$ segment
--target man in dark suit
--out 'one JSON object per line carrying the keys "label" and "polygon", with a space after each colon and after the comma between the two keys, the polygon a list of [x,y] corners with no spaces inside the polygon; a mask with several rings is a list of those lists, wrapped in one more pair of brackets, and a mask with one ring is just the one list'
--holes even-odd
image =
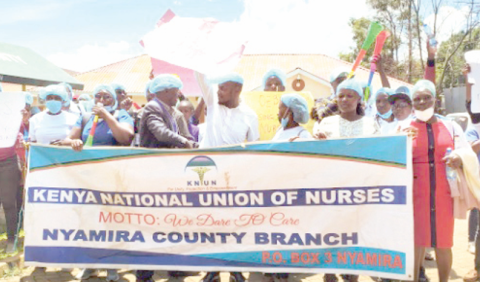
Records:
{"label": "man in dark suit", "polygon": [[149,89],[150,93],[155,94],[155,98],[148,103],[143,111],[140,123],[140,146],[150,148],[195,148],[199,146],[193,141],[193,137],[188,133],[180,131],[177,115],[174,108],[177,102],[179,91],[183,85],[180,79],[174,75],[166,74],[162,74],[153,79],[150,84]]}
{"label": "man in dark suit", "polygon": [[[193,137],[186,130],[181,130],[182,126],[181,122],[185,123],[183,116],[178,116],[178,112],[176,113],[174,107],[177,102],[179,91],[183,85],[180,79],[174,75],[166,74],[162,74],[153,79],[150,83],[149,92],[155,94],[155,98],[150,100],[141,113],[140,126],[140,146],[148,148],[197,148],[198,144],[193,141]],[[154,282],[153,278],[154,272],[149,270],[138,270],[136,273],[137,282]],[[169,276],[184,276],[181,272],[169,271]]]}

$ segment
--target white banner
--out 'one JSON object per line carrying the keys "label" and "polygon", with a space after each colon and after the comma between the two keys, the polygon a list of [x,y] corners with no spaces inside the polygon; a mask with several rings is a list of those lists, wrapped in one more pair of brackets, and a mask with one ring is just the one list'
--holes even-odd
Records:
{"label": "white banner", "polygon": [[162,18],[159,25],[152,31],[145,35],[142,40],[142,44],[146,52],[150,57],[167,62],[171,64],[202,73],[211,75],[233,70],[238,63],[244,50],[246,43],[243,28],[237,23],[227,23],[209,18],[189,18],[179,17],[169,10]]}
{"label": "white banner", "polygon": [[0,148],[6,148],[14,146],[18,135],[22,120],[21,110],[25,108],[25,94],[22,92],[0,92]]}
{"label": "white banner", "polygon": [[260,143],[206,150],[158,150],[103,148],[86,149],[79,153],[67,148],[34,145],[31,149],[25,222],[25,261],[27,265],[41,266],[216,271],[220,270],[241,271],[362,274],[397,279],[410,280],[413,276],[413,221],[411,155],[406,136],[280,143]]}

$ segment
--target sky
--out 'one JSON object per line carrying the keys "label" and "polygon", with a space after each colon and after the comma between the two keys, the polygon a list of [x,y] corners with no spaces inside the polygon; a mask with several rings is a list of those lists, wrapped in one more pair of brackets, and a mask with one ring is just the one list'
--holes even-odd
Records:
{"label": "sky", "polygon": [[[248,32],[248,42],[245,53],[249,54],[268,53],[319,53],[337,57],[340,52],[347,52],[353,44],[352,35],[348,22],[350,18],[373,17],[364,0],[339,0],[333,1],[309,0],[82,0],[2,0],[2,15],[0,19],[0,41],[13,44],[29,47],[62,68],[81,72],[90,70],[145,53],[139,42],[143,36],[153,29],[159,18],[170,8],[179,17],[212,18],[222,21],[240,23]],[[453,9],[448,11],[446,27],[458,28],[459,18],[463,16],[460,10]]]}

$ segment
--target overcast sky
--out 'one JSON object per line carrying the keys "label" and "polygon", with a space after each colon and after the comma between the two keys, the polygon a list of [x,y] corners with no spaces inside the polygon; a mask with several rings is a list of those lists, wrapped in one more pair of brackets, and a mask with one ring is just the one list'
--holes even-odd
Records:
{"label": "overcast sky", "polygon": [[[31,48],[61,67],[77,71],[86,71],[144,53],[139,43],[144,34],[152,30],[160,17],[169,9],[180,17],[209,17],[228,22],[239,22],[249,30],[249,41],[245,53],[321,53],[337,57],[339,52],[346,52],[353,45],[352,34],[348,25],[349,18],[372,17],[364,0],[338,0],[334,1],[314,0],[103,0],[24,0],[10,1],[2,0],[2,15],[0,19],[1,41]],[[444,30],[461,28],[462,11],[446,6]]]}

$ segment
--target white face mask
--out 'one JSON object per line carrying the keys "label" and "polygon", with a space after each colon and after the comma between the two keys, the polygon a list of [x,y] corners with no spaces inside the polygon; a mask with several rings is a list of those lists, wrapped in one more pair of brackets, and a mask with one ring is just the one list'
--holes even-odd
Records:
{"label": "white face mask", "polygon": [[428,121],[434,114],[434,107],[432,107],[422,111],[414,110],[414,114],[416,118],[424,122]]}

